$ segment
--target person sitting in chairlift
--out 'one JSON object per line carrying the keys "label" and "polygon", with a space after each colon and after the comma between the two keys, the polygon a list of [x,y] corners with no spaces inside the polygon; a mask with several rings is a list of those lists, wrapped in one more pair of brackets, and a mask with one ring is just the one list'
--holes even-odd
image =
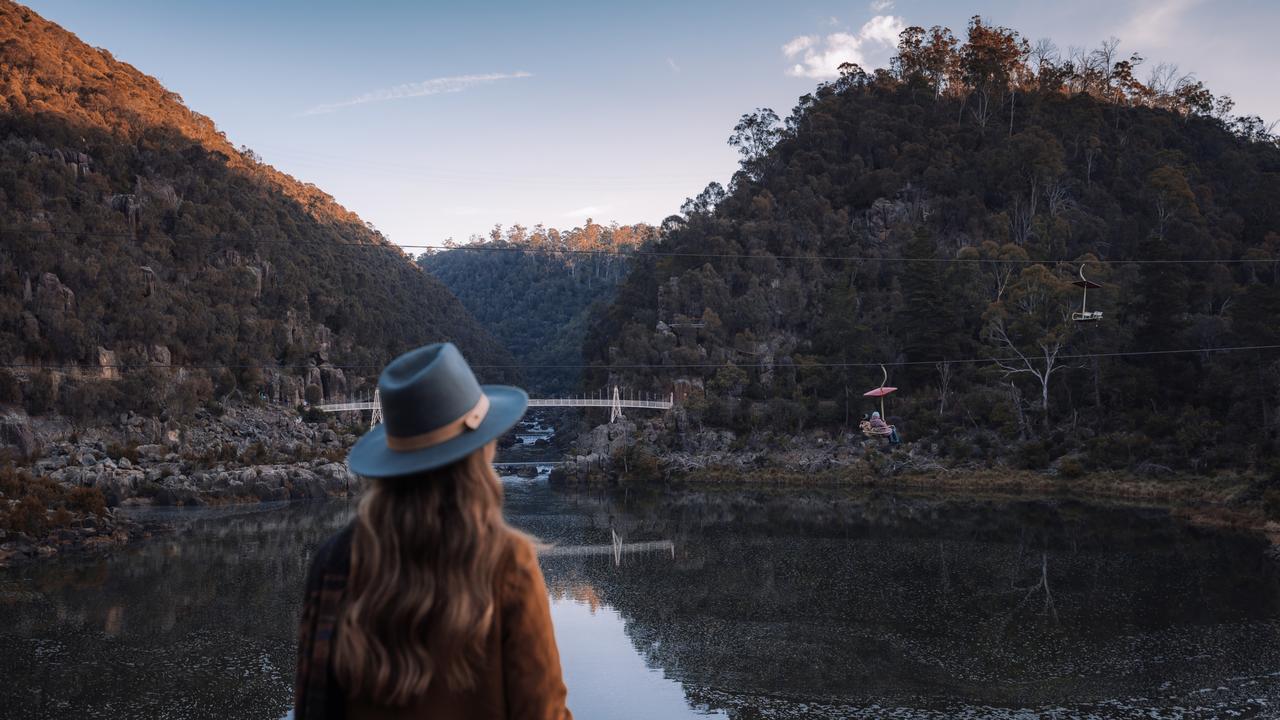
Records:
{"label": "person sitting in chairlift", "polygon": [[872,430],[878,434],[887,434],[891,444],[896,444],[900,442],[895,426],[889,425],[881,418],[880,412],[876,411],[871,414],[869,425]]}

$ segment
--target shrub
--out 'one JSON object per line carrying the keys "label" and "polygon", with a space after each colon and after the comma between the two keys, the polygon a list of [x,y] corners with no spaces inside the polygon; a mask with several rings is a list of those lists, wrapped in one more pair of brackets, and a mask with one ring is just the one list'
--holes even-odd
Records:
{"label": "shrub", "polygon": [[1263,495],[1263,509],[1266,517],[1270,520],[1280,520],[1280,489],[1273,488],[1265,491]]}
{"label": "shrub", "polygon": [[133,442],[122,444],[112,442],[106,448],[107,455],[115,460],[126,459],[135,464],[139,462],[139,457],[137,451],[137,444]]}
{"label": "shrub", "polygon": [[21,387],[16,377],[10,370],[0,368],[0,403],[18,404],[22,402],[23,398]]}
{"label": "shrub", "polygon": [[7,529],[16,532],[36,536],[43,534],[47,527],[47,521],[45,505],[36,495],[29,494],[23,496],[15,507],[11,508],[6,521]]}
{"label": "shrub", "polygon": [[1073,479],[1081,477],[1085,471],[1083,464],[1075,457],[1064,458],[1059,462],[1058,469],[1059,475],[1064,478]]}
{"label": "shrub", "polygon": [[104,495],[99,488],[80,486],[71,489],[68,495],[67,506],[74,510],[85,513],[90,513],[100,517],[106,515],[106,504]]}
{"label": "shrub", "polygon": [[53,408],[56,398],[56,392],[53,380],[52,374],[44,369],[32,376],[25,389],[24,398],[25,407],[29,415],[41,415]]}

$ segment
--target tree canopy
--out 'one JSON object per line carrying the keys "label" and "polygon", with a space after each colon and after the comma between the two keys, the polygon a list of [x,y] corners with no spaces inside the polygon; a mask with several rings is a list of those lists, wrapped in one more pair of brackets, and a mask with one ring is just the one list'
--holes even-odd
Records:
{"label": "tree canopy", "polygon": [[[1141,56],[1120,57],[1117,41],[1067,55],[974,17],[961,41],[947,28],[907,28],[889,70],[843,65],[841,77],[804,96],[778,128],[765,108],[744,116],[729,141],[743,150],[742,170],[708,202],[687,203],[680,218],[665,223],[653,256],[638,260],[611,305],[592,321],[585,351],[595,384],[607,377],[682,396],[691,427],[798,432],[811,428],[848,429],[871,406],[859,396],[880,383],[879,362],[890,365],[890,383],[902,388],[888,403],[906,436],[955,461],[1020,461],[1036,468],[1069,456],[1085,466],[1212,471],[1274,465],[1280,419],[1280,352],[1213,352],[1213,348],[1269,344],[1277,334],[1263,319],[1276,311],[1280,210],[1280,147],[1260,119],[1232,117],[1230,98],[1215,97],[1194,78],[1161,64],[1140,82]],[[1074,322],[1082,289],[1073,285],[1082,264],[1101,288],[1089,292],[1089,309],[1105,311],[1101,322]],[[673,329],[674,317],[702,319],[697,325]],[[758,147],[762,127],[773,129],[767,150]]]}

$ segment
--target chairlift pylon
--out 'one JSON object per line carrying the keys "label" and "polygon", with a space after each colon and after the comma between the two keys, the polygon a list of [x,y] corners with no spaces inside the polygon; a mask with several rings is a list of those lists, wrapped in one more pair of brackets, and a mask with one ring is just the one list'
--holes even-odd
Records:
{"label": "chairlift pylon", "polygon": [[1088,289],[1099,289],[1101,285],[1087,279],[1084,274],[1084,263],[1082,263],[1079,270],[1080,280],[1074,282],[1073,284],[1082,288],[1082,304],[1080,312],[1073,312],[1071,316],[1072,320],[1078,322],[1089,322],[1101,320],[1103,317],[1103,311],[1089,311],[1087,307],[1087,295]]}

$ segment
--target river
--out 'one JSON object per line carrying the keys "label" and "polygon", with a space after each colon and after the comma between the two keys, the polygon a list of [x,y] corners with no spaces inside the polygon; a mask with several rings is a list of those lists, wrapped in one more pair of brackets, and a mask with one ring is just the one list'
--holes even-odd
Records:
{"label": "river", "polygon": [[[619,493],[557,491],[544,479],[505,478],[509,521],[554,545],[542,558],[572,708],[581,720],[620,718],[1159,718],[1280,717],[1280,575],[1259,538],[1186,526],[1159,509],[1089,505],[1051,500],[959,499],[832,490],[698,489]],[[0,574],[0,714],[7,718],[281,718],[290,712],[299,590],[311,550],[349,518],[351,504],[337,501],[148,512],[177,526],[173,533],[101,558],[60,559]]]}

